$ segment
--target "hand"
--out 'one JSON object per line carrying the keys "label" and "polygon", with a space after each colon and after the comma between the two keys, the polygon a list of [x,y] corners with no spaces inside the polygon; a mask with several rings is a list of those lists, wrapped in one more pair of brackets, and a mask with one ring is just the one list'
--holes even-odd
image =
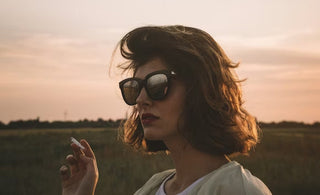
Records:
{"label": "hand", "polygon": [[69,154],[66,158],[69,165],[69,169],[65,164],[60,168],[60,172],[62,180],[62,195],[93,195],[95,191],[96,186],[98,179],[98,170],[95,156],[90,146],[86,140],[81,140],[80,143],[86,148],[82,151],[76,144],[72,143],[71,145],[74,155]]}

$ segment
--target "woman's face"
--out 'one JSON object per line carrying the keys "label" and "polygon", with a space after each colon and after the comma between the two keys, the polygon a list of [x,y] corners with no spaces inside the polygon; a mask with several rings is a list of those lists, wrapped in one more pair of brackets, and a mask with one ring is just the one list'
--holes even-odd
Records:
{"label": "woman's face", "polygon": [[[168,93],[164,100],[154,100],[150,99],[147,94],[144,87],[141,91],[136,101],[139,115],[143,127],[144,133],[144,137],[149,140],[160,140],[164,141],[167,139],[172,138],[178,135],[177,126],[178,128],[178,121],[183,109],[185,98],[186,92],[184,84],[180,81],[174,78],[170,81],[170,88]],[[142,79],[147,75],[153,72],[161,70],[165,70],[168,68],[163,61],[159,58],[154,58],[138,68],[136,72],[135,77]]]}

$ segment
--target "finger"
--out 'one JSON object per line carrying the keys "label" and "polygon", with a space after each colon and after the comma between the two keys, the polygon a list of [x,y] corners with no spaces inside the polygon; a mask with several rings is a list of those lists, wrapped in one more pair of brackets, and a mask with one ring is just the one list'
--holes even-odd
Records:
{"label": "finger", "polygon": [[80,142],[85,148],[85,150],[83,151],[85,155],[85,156],[95,159],[95,156],[93,151],[91,147],[88,142],[84,139],[83,138]]}
{"label": "finger", "polygon": [[62,165],[64,166],[61,166],[60,171],[61,179],[62,177],[62,182],[63,182],[69,179],[70,175],[69,177],[68,171],[68,167],[66,165]]}
{"label": "finger", "polygon": [[66,157],[66,161],[68,162],[70,169],[70,175],[72,176],[74,173],[79,171],[79,167],[78,162],[73,155],[69,154],[71,155],[69,155]]}
{"label": "finger", "polygon": [[85,155],[81,155],[80,157],[83,162],[84,162],[89,173],[95,175],[95,177],[98,177],[99,173],[98,172],[98,168],[96,162],[96,160],[90,157],[86,157]]}
{"label": "finger", "polygon": [[85,156],[86,155],[80,155],[80,159],[81,159],[83,163],[84,161],[85,166],[86,165],[92,161],[93,159],[93,158]]}
{"label": "finger", "polygon": [[72,151],[73,149],[75,159],[79,159],[79,156],[83,154],[83,152],[80,148],[80,147],[73,143],[71,145]]}
{"label": "finger", "polygon": [[72,154],[68,154],[70,155],[67,155],[66,159],[69,164],[72,165],[76,164],[77,162],[77,161],[73,155]]}

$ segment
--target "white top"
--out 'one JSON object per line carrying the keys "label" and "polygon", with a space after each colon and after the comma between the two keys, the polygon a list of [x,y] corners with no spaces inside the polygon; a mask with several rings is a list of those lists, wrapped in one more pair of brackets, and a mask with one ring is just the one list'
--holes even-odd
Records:
{"label": "white top", "polygon": [[[194,194],[209,195],[231,195],[235,194],[240,195],[270,195],[272,194],[266,185],[259,179],[251,174],[248,170],[243,168],[240,164],[234,161],[231,161],[210,173],[197,180],[178,195]],[[167,179],[160,181],[162,182],[160,187],[156,193],[156,195],[166,195],[164,190],[164,186],[165,182],[169,179],[175,174],[175,170],[165,177]],[[156,181],[151,179],[152,182]]]}
{"label": "white top", "polygon": [[[165,183],[175,175],[175,172],[174,172],[168,176],[162,183],[160,187],[156,193],[156,195],[166,195],[165,190]],[[188,192],[197,184],[204,178],[204,176],[198,179],[190,185],[184,190],[181,192],[175,195],[187,195]]]}

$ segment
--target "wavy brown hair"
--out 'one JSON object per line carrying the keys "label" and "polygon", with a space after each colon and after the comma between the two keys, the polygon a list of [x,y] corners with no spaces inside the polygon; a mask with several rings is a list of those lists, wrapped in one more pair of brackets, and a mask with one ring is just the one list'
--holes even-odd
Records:
{"label": "wavy brown hair", "polygon": [[[259,130],[255,118],[248,113],[243,107],[242,93],[240,87],[241,81],[232,70],[240,65],[237,63],[233,63],[227,56],[215,40],[207,33],[199,29],[179,25],[174,26],[148,26],[137,28],[126,34],[119,43],[120,53],[128,62],[118,65],[125,71],[130,71],[134,74],[139,67],[155,57],[161,58],[165,62],[169,69],[175,71],[178,77],[187,86],[187,90],[185,106],[179,122],[178,130],[188,141],[193,147],[201,151],[211,154],[222,154],[227,155],[237,153],[247,154],[259,141]],[[133,107],[133,111],[124,124],[119,128],[124,141],[137,149],[144,149],[149,152],[154,152],[168,149],[162,141],[156,141],[146,140],[144,137],[143,128],[136,107]]]}

